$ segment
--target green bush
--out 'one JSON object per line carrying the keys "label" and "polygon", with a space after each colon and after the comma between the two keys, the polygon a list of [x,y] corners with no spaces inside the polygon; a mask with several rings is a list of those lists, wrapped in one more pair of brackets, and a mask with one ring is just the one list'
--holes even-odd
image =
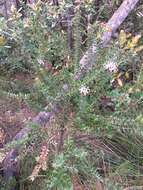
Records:
{"label": "green bush", "polygon": [[[86,32],[80,23],[82,16],[82,12],[79,8],[72,20],[73,24],[72,27],[74,48],[69,52],[67,41],[67,30],[57,25],[58,17],[72,5],[68,2],[57,7],[38,2],[35,6],[25,6],[25,18],[21,19],[19,14],[14,8],[12,17],[7,22],[1,19],[1,38],[4,42],[1,46],[0,51],[1,71],[12,75],[16,73],[29,73],[32,77],[32,87],[26,91],[22,88],[16,88],[19,84],[15,82],[11,93],[10,83],[1,87],[1,91],[6,93],[15,95],[30,104],[33,109],[49,111],[56,101],[62,109],[61,113],[57,116],[51,128],[49,127],[46,132],[41,129],[33,129],[34,133],[29,138],[28,145],[33,139],[34,145],[34,152],[27,152],[20,160],[21,165],[20,174],[20,190],[26,188],[31,189],[40,188],[38,189],[64,190],[73,189],[72,176],[78,176],[80,182],[91,189],[95,189],[95,181],[98,180],[104,184],[107,190],[115,186],[114,189],[118,189],[125,184],[125,179],[129,174],[138,176],[142,174],[142,143],[143,135],[142,131],[143,109],[143,96],[142,92],[143,88],[143,73],[141,61],[142,52],[134,52],[138,45],[137,42],[133,49],[128,45],[132,43],[132,37],[125,42],[126,46],[121,47],[121,39],[113,40],[107,48],[101,50],[97,49],[97,60],[92,59],[94,66],[87,76],[78,81],[73,80],[74,71],[79,68],[79,61],[82,55],[82,51],[87,49],[95,37],[97,45],[101,34],[102,29],[97,21],[91,25],[87,35],[87,45],[83,47],[81,37]],[[43,141],[49,143],[50,133],[61,131],[63,126],[68,131],[68,135],[64,140],[62,151],[57,150],[57,145],[52,142],[49,147],[51,148],[46,161],[47,168],[37,173],[32,182],[29,180],[32,170],[37,163],[36,158],[38,156]],[[87,14],[93,11],[89,2],[81,5]],[[123,184],[114,183],[112,176],[121,176]],[[76,141],[74,136],[77,133],[86,135],[85,141],[81,139]],[[100,139],[103,143],[100,147],[90,141]],[[110,147],[110,151],[106,151],[105,146]],[[142,46],[142,37],[139,42]],[[25,150],[24,145],[21,150]]]}

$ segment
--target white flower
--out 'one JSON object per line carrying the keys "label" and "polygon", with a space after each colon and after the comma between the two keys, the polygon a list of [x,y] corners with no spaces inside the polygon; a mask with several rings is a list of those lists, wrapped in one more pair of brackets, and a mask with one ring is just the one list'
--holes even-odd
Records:
{"label": "white flower", "polygon": [[117,64],[116,63],[112,61],[108,61],[105,65],[104,63],[104,69],[109,71],[109,72],[113,73],[117,72],[118,68]]}
{"label": "white flower", "polygon": [[89,94],[90,90],[89,87],[87,87],[83,85],[82,85],[79,90],[81,95],[85,96]]}
{"label": "white flower", "polygon": [[40,65],[44,65],[45,64],[43,60],[39,58],[37,60]]}

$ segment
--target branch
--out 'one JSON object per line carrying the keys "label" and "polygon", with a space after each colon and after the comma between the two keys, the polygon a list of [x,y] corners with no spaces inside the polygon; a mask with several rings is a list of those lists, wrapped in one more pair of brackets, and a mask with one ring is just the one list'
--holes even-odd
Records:
{"label": "branch", "polygon": [[107,31],[104,32],[101,38],[101,41],[99,45],[97,47],[97,44],[93,43],[91,47],[89,48],[81,59],[79,65],[80,65],[80,69],[78,70],[74,76],[74,79],[78,80],[82,78],[87,72],[91,70],[93,65],[94,65],[96,60],[96,56],[97,48],[104,48],[108,43],[111,39],[112,36],[118,28],[123,22],[129,14],[134,8],[135,6],[139,1],[140,0],[124,0],[120,7],[117,10],[113,15],[109,21],[107,22],[106,27]]}
{"label": "branch", "polygon": [[[6,156],[3,163],[4,178],[7,180],[8,180],[13,177],[17,175],[18,175],[18,171],[17,166],[18,165],[17,160],[18,152],[20,145],[21,144],[17,145],[13,148],[12,149]],[[56,103],[53,107],[51,112],[40,112],[37,116],[33,118],[32,122],[40,127],[43,127],[48,125],[48,121],[49,123],[53,117],[54,118],[56,114],[60,112],[60,110],[61,110],[57,104]],[[13,140],[13,142],[25,139],[31,131],[31,128],[29,127],[25,127],[17,133]],[[12,189],[15,190],[17,189]]]}

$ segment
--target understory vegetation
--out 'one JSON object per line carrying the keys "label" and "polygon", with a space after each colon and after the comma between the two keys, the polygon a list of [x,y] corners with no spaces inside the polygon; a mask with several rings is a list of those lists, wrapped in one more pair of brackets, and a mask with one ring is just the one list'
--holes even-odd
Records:
{"label": "understory vegetation", "polygon": [[[11,8],[11,15],[8,20],[0,16],[0,170],[0,190],[102,190],[129,190],[128,187],[133,187],[137,190],[137,186],[143,187],[143,67],[143,6],[140,1],[135,8],[129,15],[125,21],[118,29],[110,42],[103,49],[99,45],[103,34],[108,29],[104,26],[123,1],[117,0],[105,0],[95,4],[95,1],[89,0],[81,2],[77,0],[75,4],[70,1],[59,1],[59,5],[54,5],[48,2],[39,1],[34,4],[30,4],[26,5],[21,2],[21,9],[17,10],[13,5]],[[89,71],[83,76],[77,79],[76,74],[84,65],[80,64],[81,58],[93,43],[96,45],[96,56],[91,58],[91,62],[92,68],[85,68]],[[11,161],[14,169],[14,176],[7,177],[4,166],[7,164],[6,156],[12,150],[16,149],[16,157]],[[26,129],[28,132],[21,135],[19,132]],[[39,112],[42,115],[37,123],[37,116]],[[8,172],[9,166],[6,169]]]}

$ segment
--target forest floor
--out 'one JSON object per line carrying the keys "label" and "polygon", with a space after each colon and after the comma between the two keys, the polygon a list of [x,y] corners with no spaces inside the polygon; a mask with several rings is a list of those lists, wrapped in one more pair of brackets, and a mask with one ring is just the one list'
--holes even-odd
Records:
{"label": "forest floor", "polygon": [[[31,120],[35,115],[36,113],[30,108],[26,102],[19,100],[13,97],[14,98],[8,98],[10,97],[3,96],[0,100],[0,148],[3,148],[4,144],[10,142],[17,133],[23,128],[25,121]],[[29,76],[27,79],[27,75],[23,75],[19,74],[12,77],[11,80],[16,80],[22,82],[25,87],[26,85],[29,89],[32,84],[32,79],[31,82]]]}

